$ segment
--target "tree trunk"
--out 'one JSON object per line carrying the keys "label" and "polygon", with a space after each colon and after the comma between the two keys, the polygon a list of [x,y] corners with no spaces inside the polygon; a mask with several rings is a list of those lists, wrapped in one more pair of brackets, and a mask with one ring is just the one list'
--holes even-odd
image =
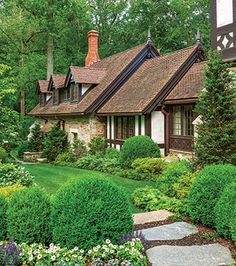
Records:
{"label": "tree trunk", "polygon": [[[21,118],[23,119],[25,115],[25,90],[24,86],[21,86],[20,91],[20,110]],[[21,39],[21,66],[23,69],[24,65],[24,50],[25,46],[24,48],[23,36]],[[20,9],[20,17],[24,16],[23,15],[23,9]]]}
{"label": "tree trunk", "polygon": [[48,0],[48,11],[49,9],[48,18],[48,31],[47,48],[47,79],[49,80],[51,75],[53,74],[53,52],[54,48],[52,32],[53,14],[51,11],[52,5],[52,0]]}

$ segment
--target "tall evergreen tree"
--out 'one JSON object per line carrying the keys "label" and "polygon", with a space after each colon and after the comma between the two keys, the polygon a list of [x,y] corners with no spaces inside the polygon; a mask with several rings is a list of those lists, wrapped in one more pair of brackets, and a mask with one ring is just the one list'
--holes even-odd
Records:
{"label": "tall evergreen tree", "polygon": [[198,133],[198,137],[196,141],[195,151],[196,159],[196,163],[201,166],[213,163],[229,163],[236,164],[236,109],[235,100],[236,95],[235,80],[233,74],[230,72],[228,64],[223,63],[221,56],[218,52],[210,52],[208,63],[205,72],[205,86],[202,92],[198,103],[196,107],[196,111],[201,116],[202,123],[197,126]]}

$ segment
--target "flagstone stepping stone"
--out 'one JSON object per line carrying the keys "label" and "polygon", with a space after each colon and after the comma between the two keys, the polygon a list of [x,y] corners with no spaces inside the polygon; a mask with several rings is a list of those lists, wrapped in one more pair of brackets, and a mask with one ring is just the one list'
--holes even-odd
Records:
{"label": "flagstone stepping stone", "polygon": [[198,232],[198,231],[197,227],[191,224],[184,222],[176,222],[171,224],[159,226],[138,231],[139,232],[141,231],[146,240],[150,241],[157,240],[176,240],[181,239],[192,234],[194,234]]}
{"label": "flagstone stepping stone", "polygon": [[134,214],[134,224],[137,225],[154,222],[161,221],[163,221],[174,215],[174,214],[166,210],[157,210],[159,211],[155,211],[143,213]]}
{"label": "flagstone stepping stone", "polygon": [[230,253],[229,249],[219,244],[208,244],[210,245],[194,246],[171,246],[167,245],[157,246],[147,250],[147,255],[150,262],[154,266],[218,266],[229,265],[235,262]]}

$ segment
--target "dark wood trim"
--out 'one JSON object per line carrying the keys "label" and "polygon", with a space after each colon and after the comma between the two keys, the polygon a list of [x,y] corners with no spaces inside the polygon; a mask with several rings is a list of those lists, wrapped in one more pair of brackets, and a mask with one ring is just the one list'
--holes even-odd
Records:
{"label": "dark wood trim", "polygon": [[106,101],[112,97],[127,80],[143,63],[149,54],[152,57],[158,56],[159,54],[155,48],[151,45],[146,45],[140,52],[122,72],[110,83],[102,94],[86,109],[85,113],[91,113],[95,112],[104,105]]}
{"label": "dark wood trim", "polygon": [[195,99],[182,99],[170,100],[164,101],[164,105],[168,105],[179,104],[192,104],[197,102],[198,100],[198,98],[193,98]]}
{"label": "dark wood trim", "polygon": [[112,118],[113,117],[109,116],[109,127],[110,135],[109,139],[111,140],[112,138]]}
{"label": "dark wood trim", "polygon": [[169,152],[169,139],[170,127],[169,129],[170,125],[170,117],[169,110],[166,110],[165,106],[162,106],[161,111],[163,113],[164,117],[164,135],[165,147],[164,145],[165,153],[166,157]]}
{"label": "dark wood trim", "polygon": [[142,131],[141,133],[142,126],[141,128],[142,124],[142,117],[140,114],[138,117],[138,135],[141,135]]}
{"label": "dark wood trim", "polygon": [[202,45],[197,45],[193,52],[186,60],[183,64],[182,66],[172,77],[165,85],[161,91],[151,102],[143,111],[145,114],[150,113],[157,108],[157,107],[160,103],[164,101],[164,100],[171,91],[179,82],[198,59],[203,60],[204,54],[204,52],[201,46]]}
{"label": "dark wood trim", "polygon": [[147,114],[146,116],[145,114],[145,135],[149,136],[150,138],[151,136],[151,114]]}
{"label": "dark wood trim", "polygon": [[102,116],[110,116],[108,115],[117,116],[129,116],[142,115],[142,113],[129,113],[125,112],[113,113],[98,113],[100,112],[96,113],[97,115]]}

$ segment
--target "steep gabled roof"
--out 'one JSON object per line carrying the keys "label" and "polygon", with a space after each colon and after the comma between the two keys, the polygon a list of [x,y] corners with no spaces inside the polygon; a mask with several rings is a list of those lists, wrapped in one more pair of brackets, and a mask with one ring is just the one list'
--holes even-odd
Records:
{"label": "steep gabled roof", "polygon": [[66,75],[62,74],[52,74],[49,82],[49,86],[48,89],[51,90],[53,85],[54,85],[56,89],[59,89],[64,87],[65,79],[66,79]]}
{"label": "steep gabled roof", "polygon": [[49,81],[47,80],[38,80],[37,85],[37,86],[36,90],[39,95],[40,91],[42,93],[46,93],[48,89],[48,87]]}
{"label": "steep gabled roof", "polygon": [[70,71],[75,82],[78,83],[97,84],[99,84],[103,79],[106,75],[106,69],[104,68],[83,67],[74,66],[70,66]]}
{"label": "steep gabled roof", "polygon": [[206,67],[206,63],[205,62],[201,62],[199,63],[195,63],[187,73],[176,86],[171,92],[165,99],[165,103],[172,102],[177,100],[179,101],[187,99],[196,99],[199,97],[202,87],[203,89],[204,83],[204,68]]}
{"label": "steep gabled roof", "polygon": [[180,78],[176,76],[186,65],[198,51],[199,47],[197,46],[193,46],[178,51],[151,59],[146,60],[144,64],[140,66],[138,70],[131,76],[127,82],[123,84],[115,94],[99,109],[98,114],[125,113],[144,113],[156,100],[155,107],[158,103],[159,99],[163,101],[162,96],[166,89],[168,84],[176,84],[175,78]]}

